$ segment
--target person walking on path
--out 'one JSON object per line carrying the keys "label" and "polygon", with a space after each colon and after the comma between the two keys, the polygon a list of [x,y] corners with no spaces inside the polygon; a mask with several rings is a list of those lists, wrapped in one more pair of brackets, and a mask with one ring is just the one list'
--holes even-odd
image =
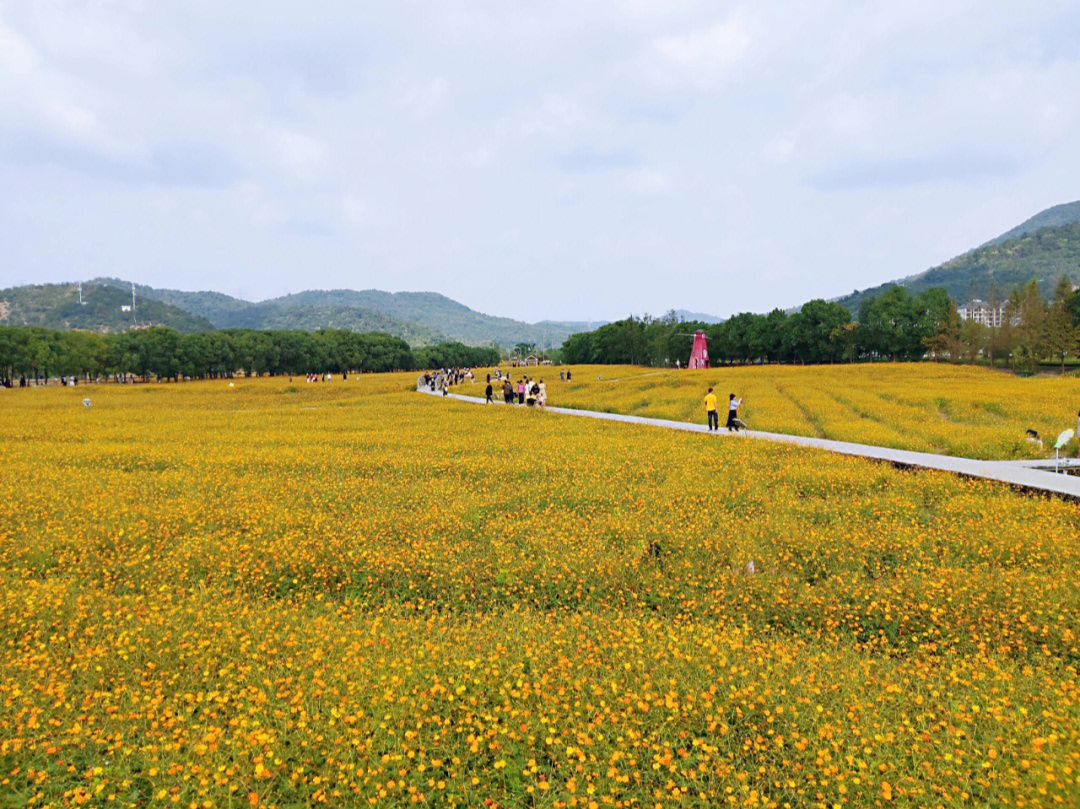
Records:
{"label": "person walking on path", "polygon": [[525,405],[525,384],[523,380],[519,379],[516,389],[518,401],[518,405]]}
{"label": "person walking on path", "polygon": [[540,380],[538,387],[539,388],[538,395],[538,405],[542,408],[546,406],[547,397],[546,394],[546,386],[543,380]]}
{"label": "person walking on path", "polygon": [[493,387],[491,383],[489,379],[486,385],[485,394],[485,404],[493,404]]}
{"label": "person walking on path", "polygon": [[503,389],[504,403],[508,405],[513,404],[513,389],[508,376],[503,378]]}
{"label": "person walking on path", "polygon": [[704,400],[707,413],[708,427],[708,431],[718,430],[718,399],[711,386]]}
{"label": "person walking on path", "polygon": [[741,429],[742,423],[738,418],[738,409],[742,403],[742,399],[736,399],[734,392],[729,395],[729,405],[727,427],[729,432],[733,430],[738,431]]}

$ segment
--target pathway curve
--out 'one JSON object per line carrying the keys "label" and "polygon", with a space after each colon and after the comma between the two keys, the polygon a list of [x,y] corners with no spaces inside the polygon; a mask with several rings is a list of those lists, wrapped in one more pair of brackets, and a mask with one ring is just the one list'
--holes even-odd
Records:
{"label": "pathway curve", "polygon": [[[901,466],[939,470],[965,476],[996,481],[1031,490],[1061,495],[1080,499],[1080,476],[1054,473],[1032,466],[1047,463],[1043,461],[987,461],[825,439],[777,433],[747,430],[732,434],[722,428],[714,437],[755,439],[792,444],[881,461]],[[688,432],[709,433],[705,425],[638,416],[547,406],[545,412],[610,421],[638,424]],[[444,396],[418,385],[418,391],[441,398],[448,398],[479,405],[484,405],[483,399],[455,394]],[[496,404],[503,404],[502,400],[496,400]]]}

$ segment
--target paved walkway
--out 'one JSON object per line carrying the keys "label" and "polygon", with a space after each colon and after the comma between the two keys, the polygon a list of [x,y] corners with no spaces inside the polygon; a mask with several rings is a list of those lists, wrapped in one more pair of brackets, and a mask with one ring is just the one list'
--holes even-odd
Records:
{"label": "paved walkway", "polygon": [[[732,434],[722,429],[713,437],[757,439],[791,444],[886,462],[900,466],[933,469],[966,476],[996,481],[1031,490],[1061,495],[1080,499],[1080,476],[1060,474],[1032,467],[1032,463],[1043,465],[1046,461],[987,461],[809,437],[747,430]],[[705,425],[628,415],[547,406],[546,412],[610,421],[638,424],[688,432],[709,433]],[[449,398],[483,406],[483,399],[455,394],[445,396],[418,386],[418,391],[443,398]],[[500,398],[495,403],[503,404]]]}

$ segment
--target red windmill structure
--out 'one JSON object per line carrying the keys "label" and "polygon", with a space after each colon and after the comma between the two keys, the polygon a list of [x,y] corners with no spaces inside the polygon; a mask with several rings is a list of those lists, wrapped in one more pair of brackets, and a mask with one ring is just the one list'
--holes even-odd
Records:
{"label": "red windmill structure", "polygon": [[693,345],[691,355],[687,365],[687,369],[705,369],[709,368],[709,359],[705,331],[698,330],[693,335]]}

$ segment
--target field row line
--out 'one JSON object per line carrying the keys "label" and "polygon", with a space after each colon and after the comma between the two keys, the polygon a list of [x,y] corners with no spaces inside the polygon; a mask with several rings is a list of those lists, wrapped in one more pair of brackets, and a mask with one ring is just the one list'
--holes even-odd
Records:
{"label": "field row line", "polygon": [[[889,463],[894,465],[943,471],[963,476],[1000,482],[1024,489],[1080,499],[1080,477],[1056,473],[1033,467],[1031,461],[992,461],[966,458],[788,434],[748,430],[730,433],[723,429],[710,435],[717,437],[755,439],[790,444]],[[610,421],[643,425],[678,431],[711,434],[706,425],[631,415],[548,406],[545,412]],[[455,394],[447,395],[418,386],[418,392],[484,406],[483,399]],[[503,405],[497,399],[494,404]]]}

